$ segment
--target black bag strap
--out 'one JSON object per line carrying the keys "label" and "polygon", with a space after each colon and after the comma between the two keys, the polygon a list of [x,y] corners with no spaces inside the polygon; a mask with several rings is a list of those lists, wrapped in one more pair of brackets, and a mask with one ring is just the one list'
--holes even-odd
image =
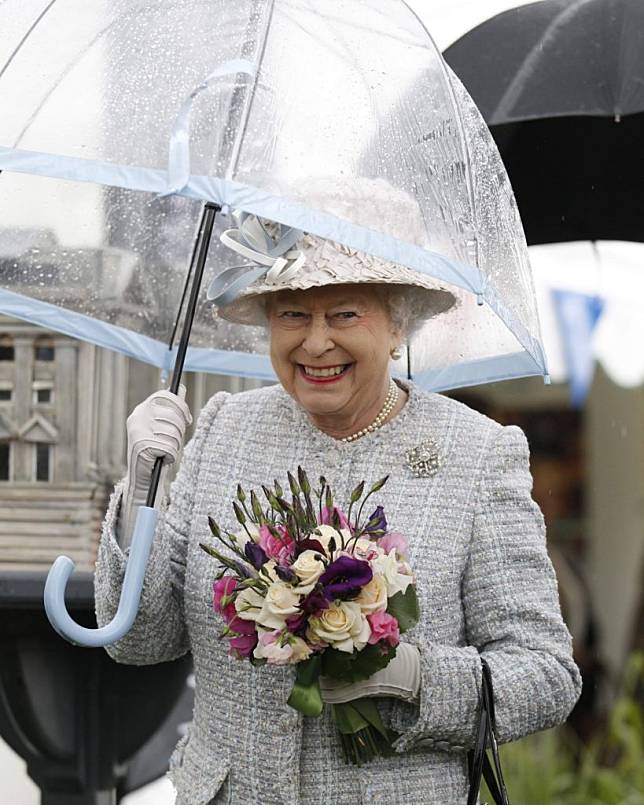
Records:
{"label": "black bag strap", "polygon": [[[510,805],[501,767],[497,744],[492,676],[487,662],[481,658],[482,668],[482,677],[480,715],[475,746],[469,754],[470,779],[467,805],[476,805],[480,790],[481,778],[484,777],[496,805]],[[494,767],[490,762],[487,752],[488,745],[491,751]]]}

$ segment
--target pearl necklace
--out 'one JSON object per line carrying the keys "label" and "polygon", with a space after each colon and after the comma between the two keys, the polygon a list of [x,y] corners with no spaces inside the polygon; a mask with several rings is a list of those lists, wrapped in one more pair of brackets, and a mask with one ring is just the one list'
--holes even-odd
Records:
{"label": "pearl necklace", "polygon": [[383,425],[397,403],[399,394],[399,389],[396,383],[390,378],[389,389],[382,408],[378,415],[370,425],[351,435],[342,438],[340,441],[347,443],[355,440],[365,435],[378,429]]}

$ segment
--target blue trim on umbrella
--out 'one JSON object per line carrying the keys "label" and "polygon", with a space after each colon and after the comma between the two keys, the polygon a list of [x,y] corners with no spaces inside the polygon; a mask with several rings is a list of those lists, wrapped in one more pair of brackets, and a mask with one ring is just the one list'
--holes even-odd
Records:
{"label": "blue trim on umbrella", "polygon": [[421,387],[430,391],[438,392],[468,386],[478,385],[510,379],[531,376],[544,376],[544,369],[529,353],[524,351],[493,357],[480,359],[440,369],[429,369],[414,375],[414,382]]}
{"label": "blue trim on umbrella", "polygon": [[[114,350],[129,357],[137,359],[162,369],[170,370],[174,364],[177,349],[169,350],[167,345],[150,337],[104,321],[39,300],[0,288],[0,312],[11,317],[29,322],[74,338],[92,343],[98,346]],[[188,347],[185,365],[186,371],[199,371],[236,376],[251,376],[260,379],[276,379],[268,355],[262,355],[200,347]]]}
{"label": "blue trim on umbrella", "polygon": [[[399,263],[476,294],[483,293],[484,278],[476,268],[440,254],[347,221],[287,199],[272,195],[261,189],[234,181],[212,177],[192,175],[178,195],[206,201],[255,214],[351,247],[395,263]],[[74,157],[0,147],[0,170],[77,181],[83,181],[161,194],[168,192],[168,174],[165,170],[122,165],[99,160],[88,160]]]}
{"label": "blue trim on umbrella", "polygon": [[30,322],[51,330],[116,351],[128,356],[162,368],[171,368],[173,354],[166,345],[148,336],[136,333],[130,330],[47,302],[22,295],[0,287],[0,311],[9,316]]}

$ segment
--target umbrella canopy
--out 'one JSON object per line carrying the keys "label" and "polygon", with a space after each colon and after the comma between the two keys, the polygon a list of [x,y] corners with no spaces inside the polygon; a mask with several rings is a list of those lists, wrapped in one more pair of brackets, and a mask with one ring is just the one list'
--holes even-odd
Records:
{"label": "umbrella canopy", "polygon": [[[345,3],[340,0],[239,0],[180,0],[164,5],[145,0],[28,2],[7,0],[0,7],[0,29],[8,31],[0,78],[0,126],[0,191],[5,215],[4,252],[12,263],[3,278],[0,309],[166,367],[173,358],[167,344],[174,326],[200,200],[253,213],[431,275],[454,289],[461,305],[422,328],[412,349],[412,372],[424,386],[437,389],[546,372],[526,246],[512,191],[486,126],[462,85],[449,71],[424,27],[402,0]],[[198,312],[185,368],[271,377],[264,332],[212,320],[205,302]],[[416,240],[403,240],[385,215],[376,228],[357,205],[330,202],[318,206],[301,193],[308,177],[333,179],[346,195],[354,183],[381,176],[413,201],[425,225]],[[48,247],[21,253],[17,246],[26,227],[46,232]],[[223,248],[212,250],[207,273],[215,274],[235,261]],[[75,222],[65,241],[60,212]]]}
{"label": "umbrella canopy", "polygon": [[577,115],[622,116],[644,111],[644,5],[638,0],[545,0],[511,9],[495,16],[479,25],[449,47],[446,58],[471,92],[487,122],[491,125],[551,116]]}
{"label": "umbrella canopy", "polygon": [[445,51],[445,57],[470,92],[492,130],[513,184],[529,244],[590,239],[644,240],[640,211],[644,208],[644,158],[641,147],[644,130],[644,4],[636,0],[545,0],[501,13],[467,33]]}

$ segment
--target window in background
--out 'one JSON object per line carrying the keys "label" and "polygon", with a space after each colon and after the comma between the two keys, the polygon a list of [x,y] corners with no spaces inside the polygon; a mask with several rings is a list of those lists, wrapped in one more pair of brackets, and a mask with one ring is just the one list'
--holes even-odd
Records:
{"label": "window in background", "polygon": [[35,459],[34,464],[34,481],[51,481],[51,445],[44,443],[36,443],[34,446]]}
{"label": "window in background", "polygon": [[34,343],[34,357],[36,361],[53,361],[55,357],[55,352],[53,340],[49,337],[39,337]]}
{"label": "window in background", "polygon": [[0,481],[7,481],[11,480],[11,446],[9,442],[0,442]]}
{"label": "window in background", "polygon": [[13,339],[7,335],[0,335],[0,361],[14,361],[15,354],[14,351]]}
{"label": "window in background", "polygon": [[33,402],[35,405],[42,404],[48,404],[53,402],[53,390],[52,383],[36,381],[33,385]]}

